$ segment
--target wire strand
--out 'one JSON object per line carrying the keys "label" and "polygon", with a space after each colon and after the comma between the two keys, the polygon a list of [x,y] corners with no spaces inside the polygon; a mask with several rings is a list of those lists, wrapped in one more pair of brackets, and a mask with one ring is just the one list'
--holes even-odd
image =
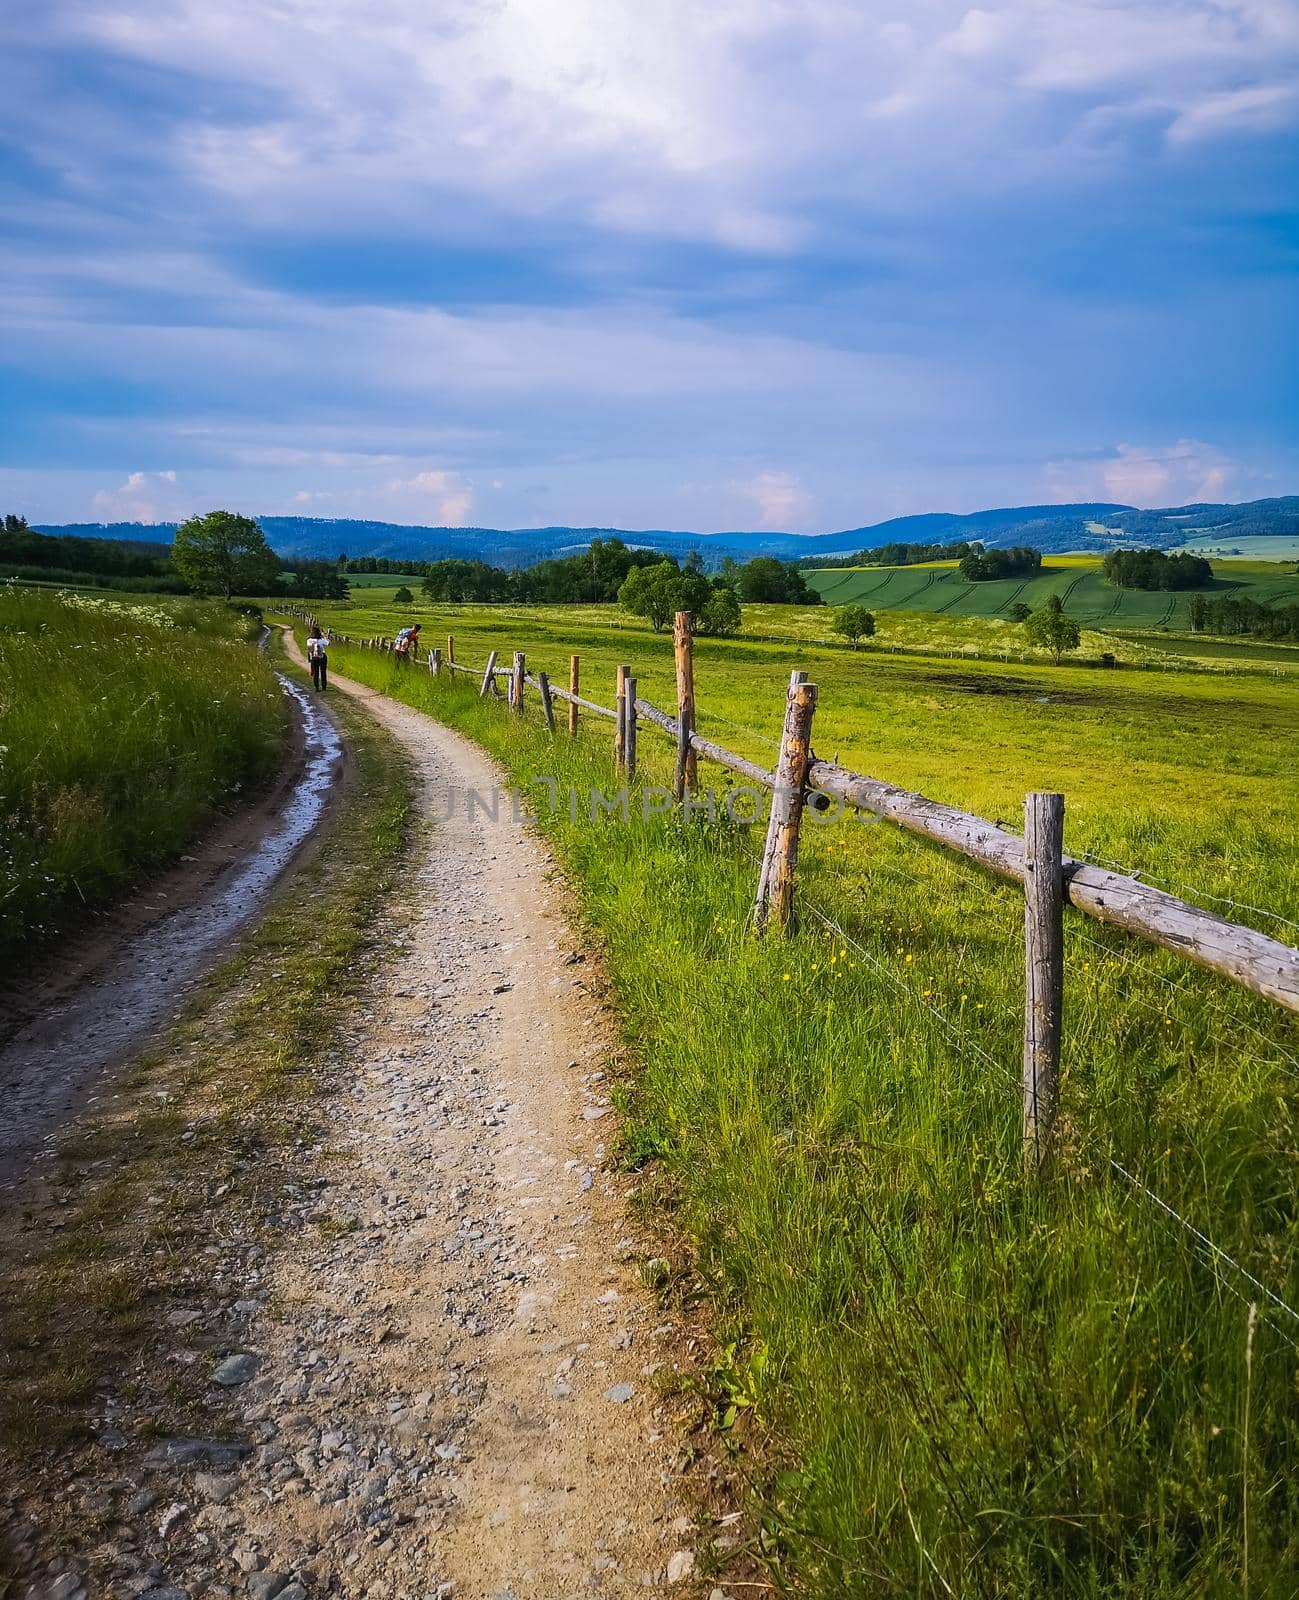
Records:
{"label": "wire strand", "polygon": [[1157,1209],[1175,1222],[1190,1235],[1216,1260],[1227,1264],[1272,1303],[1299,1324],[1299,1311],[1263,1283],[1246,1268],[1111,1156],[1108,1160],[1110,1168],[1154,1205]]}

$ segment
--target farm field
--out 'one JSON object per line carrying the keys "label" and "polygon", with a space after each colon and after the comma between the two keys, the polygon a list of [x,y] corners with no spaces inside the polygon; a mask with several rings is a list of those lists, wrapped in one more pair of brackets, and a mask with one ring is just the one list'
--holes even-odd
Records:
{"label": "farm field", "polygon": [[[1125,835],[1112,802],[1116,790],[1146,797],[1150,816],[1131,830],[1131,858],[1139,864],[1149,834],[1184,818],[1184,832],[1167,849],[1203,861],[1209,891],[1230,893],[1237,851],[1218,852],[1208,841],[1242,824],[1186,789],[1191,771],[1232,773],[1225,795],[1234,807],[1244,801],[1243,774],[1258,771],[1253,797],[1291,843],[1299,834],[1289,815],[1299,787],[1285,743],[1299,719],[1296,691],[1283,680],[1249,681],[1230,675],[1050,664],[1046,662],[892,656],[885,625],[873,651],[819,643],[810,638],[700,640],[695,647],[699,730],[738,752],[768,764],[778,736],[789,669],[798,664],[823,686],[815,747],[835,751],[844,763],[987,816],[1015,816],[1027,788],[1062,788],[1069,796],[1071,837],[1080,847],[1122,855]],[[358,636],[390,636],[404,623],[420,619],[425,648],[454,634],[457,659],[482,665],[490,651],[525,650],[530,664],[566,684],[569,652],[581,654],[583,694],[611,705],[616,667],[625,661],[635,669],[640,694],[668,711],[676,706],[672,639],[612,607],[407,606],[378,608],[321,602],[316,609],[326,626]],[[1299,906],[1299,861],[1286,867],[1263,851],[1253,869],[1283,875],[1254,885],[1266,905]],[[745,608],[746,628],[794,612],[786,627],[824,624],[821,608],[752,607]],[[916,618],[914,640],[926,639],[928,619]]]}
{"label": "farm field", "polygon": [[[970,583],[961,577],[954,562],[905,567],[822,569],[805,572],[806,579],[831,607],[857,602],[870,608],[989,618],[1003,616],[1008,607],[1019,602],[1037,610],[1051,594],[1060,594],[1069,615],[1085,626],[1107,629],[1185,629],[1188,625],[1189,592],[1163,593],[1120,589],[1102,578],[1099,559],[1077,556],[1045,557],[1041,572],[1034,577]],[[1218,596],[1229,593],[1268,604],[1299,602],[1299,577],[1275,562],[1220,562],[1210,592]]]}
{"label": "farm field", "polygon": [[163,863],[181,850],[223,798],[268,773],[279,753],[286,711],[270,668],[246,642],[250,620],[221,606],[148,596],[95,597],[5,586],[0,598],[0,953],[48,930],[68,907],[101,903],[143,869]]}
{"label": "farm field", "polygon": [[[694,1241],[693,1266],[723,1306],[716,1405],[742,1449],[762,1439],[760,1478],[771,1549],[815,1595],[983,1593],[1191,1596],[1235,1582],[1242,1558],[1241,1492],[1252,1493],[1250,1571],[1261,1593],[1294,1563],[1295,1328],[1267,1301],[1248,1335],[1250,1284],[1203,1254],[1149,1197],[1165,1200],[1292,1306],[1299,1291],[1299,1252],[1288,1195],[1299,1037],[1293,1021],[1175,959],[1069,919],[1064,1155],[1050,1183],[1027,1191],[1019,1175],[1017,1076],[1022,988],[1020,895],[890,828],[844,823],[805,830],[802,929],[789,943],[746,935],[757,837],[726,822],[596,826],[542,806],[540,822],[566,860],[607,957],[636,1071],[623,1087],[631,1115],[625,1153],[668,1198]],[[1299,789],[1289,752],[1299,734],[1299,705],[1290,684],[1259,677],[922,660],[741,640],[699,642],[695,664],[702,732],[770,764],[790,665],[803,665],[822,688],[813,745],[853,767],[1013,824],[1028,788],[1061,788],[1068,798],[1066,845],[1241,904],[1227,912],[1285,938],[1299,919]],[[608,704],[617,661],[633,665],[641,696],[671,706],[671,646],[661,635],[587,616],[421,607],[426,641],[454,631],[459,661],[518,649],[562,683],[570,647],[582,654],[584,694]],[[577,743],[543,733],[533,693],[522,721],[415,666],[335,645],[335,668],[431,710],[493,748],[523,788],[545,773],[580,790],[610,781],[607,728],[586,716]],[[352,632],[390,632],[391,614],[322,608],[325,622]],[[668,746],[647,726],[640,736],[645,782],[666,777]],[[1248,1392],[1255,1459],[1242,1461],[1239,1433]]]}
{"label": "farm field", "polygon": [[374,589],[392,591],[403,585],[411,588],[417,594],[423,578],[417,574],[387,573],[349,573],[345,576],[351,589]]}
{"label": "farm field", "polygon": [[1187,541],[1180,549],[1188,552],[1212,557],[1253,559],[1262,562],[1294,562],[1299,559],[1299,537],[1275,536],[1243,536],[1239,538],[1207,533]]}

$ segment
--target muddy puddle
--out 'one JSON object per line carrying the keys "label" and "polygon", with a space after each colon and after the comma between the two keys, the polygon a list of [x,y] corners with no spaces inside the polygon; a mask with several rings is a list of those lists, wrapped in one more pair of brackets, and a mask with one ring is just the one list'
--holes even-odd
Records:
{"label": "muddy puddle", "polygon": [[309,692],[278,673],[284,692],[294,700],[300,749],[291,777],[269,803],[209,845],[209,858],[189,857],[198,866],[179,870],[141,891],[139,903],[167,897],[175,906],[141,913],[138,905],[127,909],[127,925],[101,940],[108,945],[55,977],[32,997],[37,1010],[0,1047],[0,1186],[9,1186],[43,1147],[50,1145],[67,1119],[111,1085],[111,1070],[139,1054],[180,1012],[186,992],[215,965],[240,930],[261,910],[283,872],[320,822],[343,759],[340,732]]}

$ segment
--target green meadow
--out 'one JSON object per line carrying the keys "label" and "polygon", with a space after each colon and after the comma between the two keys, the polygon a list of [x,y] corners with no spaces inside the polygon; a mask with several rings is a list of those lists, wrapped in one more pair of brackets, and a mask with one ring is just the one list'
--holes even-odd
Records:
{"label": "green meadow", "polygon": [[[719,1351],[705,1382],[716,1425],[755,1483],[756,1554],[780,1585],[815,1596],[1130,1596],[1289,1595],[1299,1556],[1299,1320],[1251,1282],[1299,1309],[1299,1228],[1294,1187],[1299,1031],[1293,1019],[1184,962],[1069,915],[1061,1151],[1044,1180],[1026,1181],[1018,1148],[1023,908],[1013,888],[888,826],[844,818],[806,826],[795,934],[757,941],[747,927],[761,830],[715,815],[637,817],[670,771],[670,742],[645,725],[630,824],[588,818],[584,795],[613,788],[608,725],[584,715],[577,740],[546,734],[532,690],[518,719],[473,686],[335,643],[331,664],[460,728],[497,754],[570,870],[591,932],[603,945],[627,1041],[625,1156],[688,1241],[663,1292],[709,1292]],[[814,610],[780,621],[746,612],[746,628],[785,627],[788,635],[697,642],[700,731],[772,765],[790,667],[804,667],[821,688],[812,741],[818,753],[1016,827],[1026,790],[1055,787],[1067,795],[1066,847],[1117,861],[1283,939],[1299,939],[1299,698],[1289,680],[1251,671],[1150,670],[1143,655],[1112,668],[933,654],[922,639],[857,652],[816,642]],[[569,651],[581,653],[583,694],[609,705],[617,663],[632,665],[641,695],[670,710],[675,700],[670,640],[600,608],[382,607],[378,596],[318,609],[329,627],[363,636],[421,617],[425,647],[454,633],[457,660],[480,667],[493,647],[566,683]],[[580,797],[550,810],[541,776]],[[1232,1258],[1213,1256],[1161,1202]],[[702,765],[701,780],[725,790],[725,774]]]}
{"label": "green meadow", "polygon": [[[902,567],[867,567],[812,570],[804,575],[829,606],[860,603],[874,610],[907,611],[976,618],[1003,617],[1009,607],[1019,602],[1037,610],[1052,593],[1061,595],[1068,615],[1088,627],[1132,629],[1185,629],[1188,625],[1189,592],[1165,593],[1121,589],[1104,580],[1098,558],[1047,555],[1040,572],[1032,577],[973,583],[964,580],[954,562]],[[1218,562],[1209,592],[1218,597],[1229,593],[1266,604],[1292,604],[1299,601],[1299,575],[1281,564],[1258,561]]]}
{"label": "green meadow", "polygon": [[0,955],[53,930],[64,917],[117,895],[134,876],[177,855],[222,802],[269,772],[278,756],[285,724],[283,698],[268,665],[249,644],[250,619],[221,605],[155,597],[108,598],[7,585],[0,588]]}

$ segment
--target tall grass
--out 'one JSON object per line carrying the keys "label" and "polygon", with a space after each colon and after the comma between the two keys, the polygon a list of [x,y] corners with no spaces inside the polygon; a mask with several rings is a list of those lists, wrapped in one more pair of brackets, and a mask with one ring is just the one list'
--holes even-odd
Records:
{"label": "tall grass", "polygon": [[0,953],[47,932],[71,907],[101,903],[136,872],[177,855],[217,805],[269,772],[276,758],[284,726],[283,700],[269,668],[246,641],[248,619],[221,606],[187,602],[132,603],[0,586]]}
{"label": "tall grass", "polygon": [[[637,1073],[629,1092],[628,1150],[653,1162],[714,1288],[725,1363],[719,1396],[752,1399],[765,1552],[779,1581],[811,1596],[1176,1597],[1239,1594],[1247,1554],[1252,1594],[1291,1595],[1299,1556],[1299,1326],[1119,1175],[1116,1161],[1292,1305],[1299,1305],[1299,1233],[1294,1184],[1299,1042],[1293,1022],[1221,981],[1071,916],[1062,1151],[1045,1182],[1025,1182],[1019,1151],[1020,897],[967,864],[885,828],[846,821],[805,829],[801,932],[758,942],[747,932],[757,838],[722,817],[591,824],[583,801],[573,822],[564,793],[611,787],[607,726],[588,719],[577,742],[545,735],[533,704],[523,720],[455,685],[366,652],[335,648],[336,667],[458,726],[492,750],[542,807],[539,821],[569,865],[592,928],[604,943]],[[1250,707],[1195,679],[1171,702],[1106,675],[1106,707],[1067,706],[1082,754],[1016,737],[1024,702],[977,696],[964,731],[947,715],[948,675],[873,664],[865,701],[823,680],[819,745],[876,750],[854,764],[904,781],[927,769],[945,795],[1006,817],[1005,797],[1068,770],[1085,800],[1072,838],[1171,875],[1209,875],[1294,916],[1293,775],[1273,766],[1272,739],[1205,749],[1199,720],[1293,728],[1296,711],[1262,681]],[[754,652],[713,648],[700,660],[703,703],[735,710],[730,743],[756,722]],[[643,781],[663,781],[670,758],[645,729]],[[1235,751],[1235,769],[1207,788],[1205,767]],[[562,802],[550,813],[538,775],[556,777]],[[564,657],[553,644],[535,660],[558,678]],[[1259,1304],[1250,1371],[1245,1355],[1250,1301]],[[1160,811],[1165,781],[1181,803]]]}

